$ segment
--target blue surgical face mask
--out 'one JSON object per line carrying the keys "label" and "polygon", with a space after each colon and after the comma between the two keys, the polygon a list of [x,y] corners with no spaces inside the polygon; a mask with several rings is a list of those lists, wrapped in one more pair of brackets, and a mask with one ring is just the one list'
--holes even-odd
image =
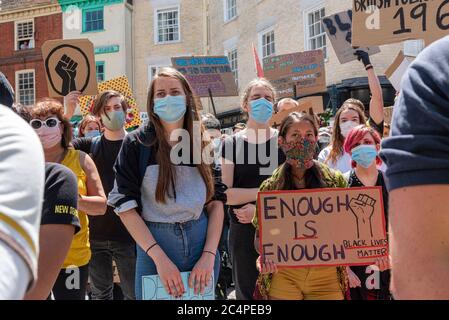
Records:
{"label": "blue surgical face mask", "polygon": [[186,96],[173,96],[167,95],[166,97],[157,99],[154,100],[154,113],[162,120],[169,123],[174,123],[182,119],[186,112]]}
{"label": "blue surgical face mask", "polygon": [[351,150],[352,156],[352,160],[356,162],[358,164],[365,168],[369,168],[372,165],[376,158],[378,154],[377,150],[375,145],[361,145]]}
{"label": "blue surgical face mask", "polygon": [[98,136],[100,136],[100,131],[98,130],[92,130],[90,131],[85,133],[85,137],[88,138],[94,138]]}
{"label": "blue surgical face mask", "polygon": [[256,121],[257,122],[262,124],[266,124],[271,118],[273,114],[273,103],[272,103],[264,98],[259,98],[261,99],[250,101],[251,110],[250,113],[250,117]]}

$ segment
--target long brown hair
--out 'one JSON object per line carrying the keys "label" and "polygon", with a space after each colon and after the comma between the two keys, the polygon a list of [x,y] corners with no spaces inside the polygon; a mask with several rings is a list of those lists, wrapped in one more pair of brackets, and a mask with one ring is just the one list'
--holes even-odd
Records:
{"label": "long brown hair", "polygon": [[[155,86],[156,81],[160,78],[171,78],[179,80],[183,88],[186,95],[186,106],[187,110],[184,117],[183,129],[187,130],[191,138],[190,143],[191,152],[193,152],[193,139],[194,135],[193,128],[194,121],[200,122],[200,118],[192,89],[186,78],[178,71],[172,68],[162,68],[155,77],[151,83],[148,95],[147,110],[150,120],[150,124],[154,127],[155,133],[155,139],[150,143],[155,147],[156,153],[156,159],[159,166],[159,170],[158,181],[156,189],[156,200],[161,203],[166,203],[166,196],[169,195],[169,189],[175,194],[175,184],[176,180],[174,167],[170,158],[171,146],[165,138],[166,135],[165,130],[159,118],[154,112]],[[211,200],[214,194],[214,180],[212,174],[212,170],[211,166],[202,162],[196,165],[206,185],[207,193],[207,202]],[[201,152],[203,155],[203,151],[207,146],[209,141],[202,141]],[[205,130],[201,123],[201,137],[203,137]]]}
{"label": "long brown hair", "polygon": [[[279,137],[285,141],[288,131],[293,124],[299,122],[305,121],[310,123],[313,128],[314,133],[316,138],[318,135],[318,129],[314,117],[310,115],[302,113],[296,112],[291,112],[282,122],[279,131]],[[293,179],[292,166],[287,162],[282,165],[279,179],[276,186],[276,190],[294,190],[295,188]],[[305,176],[306,188],[322,188],[326,187],[326,186],[323,180],[321,172],[318,167],[316,163],[309,169],[305,171]]]}
{"label": "long brown hair", "polygon": [[341,134],[340,123],[341,114],[347,110],[353,110],[358,114],[359,118],[359,124],[365,124],[367,120],[364,111],[364,107],[362,102],[356,99],[347,99],[343,104],[336,114],[332,133],[333,131],[331,142],[331,150],[329,155],[326,161],[327,164],[332,163],[336,163],[339,157],[343,156],[343,147],[345,139]]}
{"label": "long brown hair", "polygon": [[48,98],[43,98],[45,99],[40,100],[34,105],[33,105],[29,111],[32,118],[34,119],[51,115],[55,115],[62,123],[64,128],[62,134],[61,146],[65,149],[71,148],[72,134],[72,127],[70,122],[64,115],[64,108],[62,104],[57,100]]}

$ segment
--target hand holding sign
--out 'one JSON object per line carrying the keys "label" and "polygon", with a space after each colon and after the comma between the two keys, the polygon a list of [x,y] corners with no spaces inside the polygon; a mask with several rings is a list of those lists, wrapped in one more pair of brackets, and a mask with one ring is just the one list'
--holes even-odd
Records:
{"label": "hand holding sign", "polygon": [[156,265],[158,275],[160,276],[163,285],[167,293],[174,297],[178,298],[182,296],[185,292],[184,285],[179,270],[173,262],[163,253],[162,257],[158,260],[154,260]]}
{"label": "hand holding sign", "polygon": [[360,61],[364,64],[365,68],[369,65],[371,64],[370,58],[368,53],[362,50],[355,50],[357,51],[353,54],[356,56],[357,56],[358,61]]}
{"label": "hand holding sign", "polygon": [[209,286],[211,280],[214,267],[215,256],[207,252],[203,252],[203,253],[200,259],[195,265],[189,278],[189,287],[194,289],[194,294],[197,295],[199,294],[204,295],[204,291],[207,286]]}
{"label": "hand holding sign", "polygon": [[357,226],[357,238],[373,238],[372,222],[372,218],[374,213],[374,205],[376,204],[376,200],[365,194],[359,194],[357,199],[351,199],[349,206],[351,211],[356,218]]}

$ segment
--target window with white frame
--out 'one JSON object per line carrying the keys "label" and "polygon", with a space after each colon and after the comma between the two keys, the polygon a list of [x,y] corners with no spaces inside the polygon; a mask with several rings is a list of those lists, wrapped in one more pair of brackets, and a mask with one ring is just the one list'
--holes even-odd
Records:
{"label": "window with white frame", "polygon": [[306,24],[305,28],[306,32],[305,31],[306,37],[306,48],[309,50],[313,50],[322,49],[326,58],[327,56],[326,37],[326,33],[321,21],[325,16],[325,8],[319,8],[321,9],[314,10],[307,13]]}
{"label": "window with white frame", "polygon": [[418,56],[420,52],[424,49],[425,45],[423,40],[409,40],[404,42],[404,55],[406,56],[410,56],[414,57]]}
{"label": "window with white frame", "polygon": [[225,10],[225,22],[229,21],[236,17],[237,15],[237,0],[224,0]]}
{"label": "window with white frame", "polygon": [[152,81],[159,71],[161,69],[167,66],[160,66],[150,65],[148,71],[148,75],[149,83],[150,85]]}
{"label": "window with white frame", "polygon": [[35,70],[26,70],[24,71],[20,71],[16,72],[16,98],[19,103],[25,105],[29,105],[34,104],[35,100]]}
{"label": "window with white frame", "polygon": [[16,50],[23,50],[27,49],[34,48],[34,22],[35,21],[31,20],[30,21],[18,22],[16,24]]}
{"label": "window with white frame", "polygon": [[274,30],[271,30],[266,32],[261,35],[261,47],[262,59],[273,55],[276,53],[275,44],[275,35]]}
{"label": "window with white frame", "polygon": [[154,29],[157,30],[156,39],[156,43],[167,43],[179,41],[180,39],[179,7],[172,7],[174,8],[162,9],[158,9],[156,12],[156,21],[157,27]]}
{"label": "window with white frame", "polygon": [[231,70],[234,76],[234,78],[236,82],[237,85],[238,83],[238,53],[237,49],[232,49],[227,52],[227,54],[230,65]]}

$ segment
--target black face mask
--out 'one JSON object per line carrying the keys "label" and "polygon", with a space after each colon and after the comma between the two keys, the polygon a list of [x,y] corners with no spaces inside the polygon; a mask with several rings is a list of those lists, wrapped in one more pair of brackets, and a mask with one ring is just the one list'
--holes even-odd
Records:
{"label": "black face mask", "polygon": [[12,108],[14,101],[14,92],[9,82],[6,78],[4,74],[0,72],[0,104],[4,105],[10,108]]}

